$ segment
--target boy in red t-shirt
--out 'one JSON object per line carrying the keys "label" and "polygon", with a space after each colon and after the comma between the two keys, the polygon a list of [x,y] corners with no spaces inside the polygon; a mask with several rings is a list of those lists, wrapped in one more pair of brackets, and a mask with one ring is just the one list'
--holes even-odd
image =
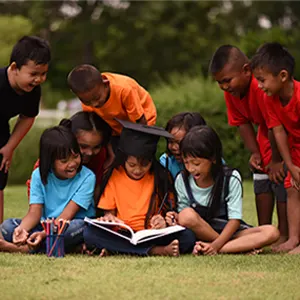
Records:
{"label": "boy in red t-shirt", "polygon": [[[254,173],[253,177],[254,181],[254,190],[256,197],[256,205],[259,225],[271,224],[275,197],[277,202],[278,225],[281,237],[278,243],[286,241],[288,231],[287,227],[286,210],[286,192],[282,183],[283,179],[285,175],[281,158],[278,153],[277,149],[271,150],[266,121],[266,114],[263,102],[264,93],[258,87],[257,81],[253,77],[252,72],[249,65],[249,61],[245,54],[238,48],[230,45],[223,45],[217,49],[212,58],[210,65],[210,71],[224,93],[227,109],[228,121],[230,125],[238,127],[242,139],[246,147],[251,153],[249,164]],[[253,124],[258,125],[258,131],[256,136]]]}
{"label": "boy in red t-shirt", "polygon": [[287,190],[288,204],[287,208],[289,235],[289,240],[278,246],[275,251],[280,251],[292,253],[300,253],[299,239],[300,233],[300,193],[299,189],[300,185],[300,82],[294,81],[293,76],[295,61],[291,54],[278,43],[267,43],[260,47],[250,63],[252,67],[259,86],[265,93],[265,103],[268,116],[267,123],[268,127],[273,131],[278,148],[283,159],[288,169],[288,174],[284,182],[285,187]]}

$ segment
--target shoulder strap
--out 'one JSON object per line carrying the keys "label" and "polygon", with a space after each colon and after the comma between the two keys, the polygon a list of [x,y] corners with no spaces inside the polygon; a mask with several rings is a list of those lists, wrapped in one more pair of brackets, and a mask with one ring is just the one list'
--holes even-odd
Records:
{"label": "shoulder strap", "polygon": [[196,203],[194,196],[193,196],[191,188],[189,182],[188,177],[184,171],[181,171],[182,176],[184,183],[186,191],[187,191],[188,197],[191,203],[191,205],[195,203]]}

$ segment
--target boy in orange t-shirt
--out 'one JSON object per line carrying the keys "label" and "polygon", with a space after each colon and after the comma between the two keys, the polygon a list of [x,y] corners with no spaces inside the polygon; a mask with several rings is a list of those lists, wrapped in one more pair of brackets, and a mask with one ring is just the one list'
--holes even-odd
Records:
{"label": "boy in orange t-shirt", "polygon": [[[278,227],[281,235],[280,242],[284,242],[287,238],[286,197],[286,192],[282,183],[284,176],[283,164],[276,148],[272,151],[266,121],[267,115],[263,101],[264,93],[258,86],[258,84],[252,73],[247,56],[239,49],[231,45],[223,45],[217,49],[212,58],[210,65],[210,71],[224,93],[227,109],[228,121],[231,126],[238,126],[240,134],[245,145],[251,153],[249,164],[253,171],[254,189],[256,197],[256,206],[259,225],[271,224],[272,220],[274,201],[276,197],[277,203]],[[258,131],[256,136],[253,124],[258,125]]]}
{"label": "boy in orange t-shirt", "polygon": [[285,187],[287,190],[287,210],[289,234],[289,240],[278,246],[275,250],[279,252],[300,253],[300,227],[299,223],[300,217],[300,82],[293,79],[293,75],[295,63],[293,56],[283,47],[278,43],[267,43],[260,47],[251,61],[251,65],[259,86],[265,93],[265,97],[264,101],[268,115],[267,122],[268,127],[273,131],[278,148],[288,170],[288,174],[284,182]]}
{"label": "boy in orange t-shirt", "polygon": [[[113,136],[120,136],[122,126],[114,119],[117,118],[123,120],[150,125],[155,125],[157,116],[155,105],[149,93],[133,79],[127,76],[113,73],[100,73],[94,66],[85,64],[76,67],[68,74],[68,83],[70,88],[82,102],[82,107],[84,111],[94,111],[104,120],[110,125],[113,131]],[[118,137],[112,140],[112,144],[114,151],[118,143]]]}

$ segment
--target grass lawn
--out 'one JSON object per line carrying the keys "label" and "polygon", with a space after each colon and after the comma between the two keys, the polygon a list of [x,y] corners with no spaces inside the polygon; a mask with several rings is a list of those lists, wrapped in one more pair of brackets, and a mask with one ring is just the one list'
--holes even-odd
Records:
{"label": "grass lawn", "polygon": [[[293,256],[267,253],[255,256],[233,255],[221,255],[213,257],[202,257],[183,256],[176,258],[151,257],[143,258],[118,256],[102,258],[73,255],[69,255],[62,259],[48,258],[44,255],[28,255],[0,253],[0,300],[14,299],[138,299],[235,299],[300,299],[299,285],[300,281],[300,256]],[[7,187],[5,194],[5,218],[16,217],[21,217],[26,213],[27,205],[26,188],[18,186]],[[256,224],[254,200],[251,183],[247,181],[244,185],[244,219],[249,223]]]}

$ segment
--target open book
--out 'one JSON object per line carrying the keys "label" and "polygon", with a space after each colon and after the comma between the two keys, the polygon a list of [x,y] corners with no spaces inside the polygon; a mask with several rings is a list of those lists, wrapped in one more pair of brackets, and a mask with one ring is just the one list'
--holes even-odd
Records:
{"label": "open book", "polygon": [[184,230],[186,228],[178,225],[168,227],[161,229],[147,229],[134,232],[131,227],[127,225],[122,223],[114,222],[100,221],[96,219],[92,219],[85,217],[84,221],[103,230],[108,231],[125,239],[129,240],[132,244],[136,245],[147,241],[155,239],[177,232]]}

